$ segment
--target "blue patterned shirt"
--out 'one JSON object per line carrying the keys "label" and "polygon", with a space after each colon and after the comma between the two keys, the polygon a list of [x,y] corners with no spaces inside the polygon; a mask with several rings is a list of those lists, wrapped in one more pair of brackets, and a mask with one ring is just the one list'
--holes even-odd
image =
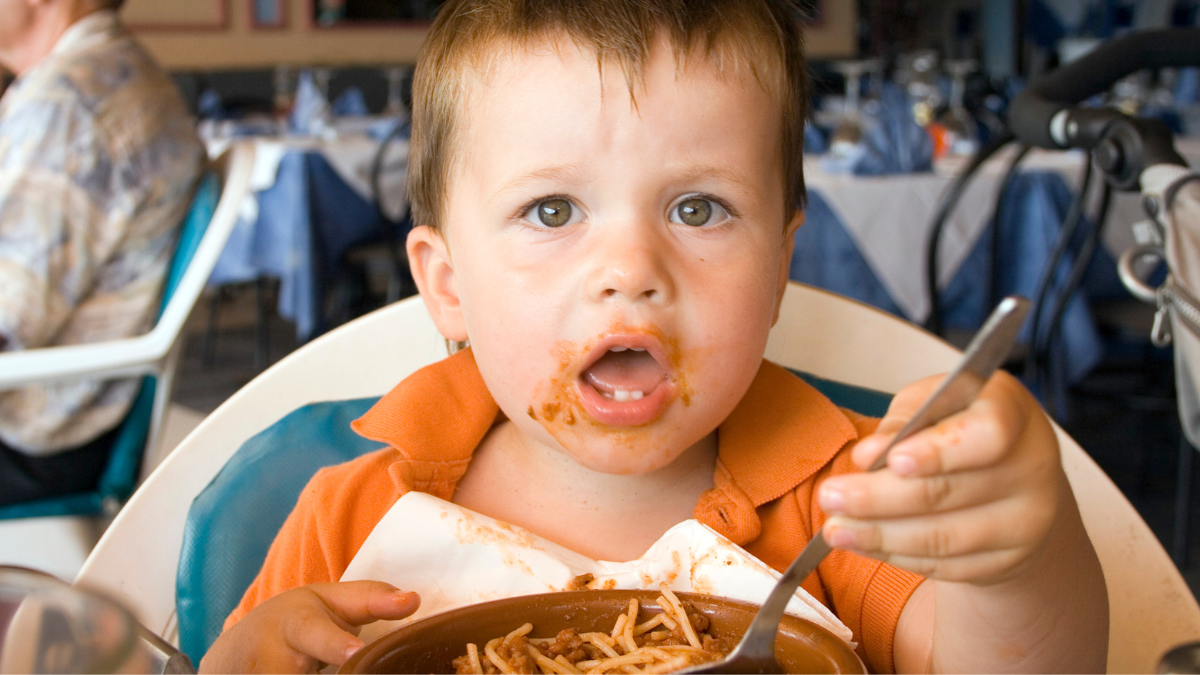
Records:
{"label": "blue patterned shirt", "polygon": [[[121,26],[114,12],[100,10],[69,27],[48,56],[18,78],[0,98],[0,333],[1,349],[16,350],[110,340],[142,334],[152,325],[166,272],[181,223],[202,164],[203,150],[195,134],[195,124],[172,82]],[[125,415],[137,390],[138,380],[98,381],[86,380],[0,392],[0,441],[30,454],[43,455],[84,444],[115,426]]]}

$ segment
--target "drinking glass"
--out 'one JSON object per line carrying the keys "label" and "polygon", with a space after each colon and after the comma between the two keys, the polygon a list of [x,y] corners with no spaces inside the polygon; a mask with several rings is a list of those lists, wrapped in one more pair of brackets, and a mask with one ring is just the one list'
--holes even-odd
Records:
{"label": "drinking glass", "polygon": [[935,50],[918,50],[907,55],[902,61],[903,75],[901,79],[912,102],[914,119],[922,126],[926,126],[934,120],[934,114],[942,102],[942,93],[938,85],[938,75],[939,57]]}
{"label": "drinking glass", "polygon": [[24,568],[0,566],[0,673],[92,673],[147,672],[139,647],[138,624],[130,613],[114,601],[100,594],[76,588],[52,576]]}
{"label": "drinking glass", "polygon": [[881,70],[880,60],[842,61],[831,63],[831,69],[843,75],[845,79],[845,96],[843,110],[831,140],[831,150],[836,154],[842,150],[855,146],[863,139],[865,124],[863,112],[862,96],[863,78]]}
{"label": "drinking glass", "polygon": [[290,112],[294,102],[295,90],[297,75],[294,68],[288,64],[279,64],[274,67],[273,88],[273,102],[274,112],[277,117],[286,117]]}
{"label": "drinking glass", "polygon": [[332,69],[328,67],[319,66],[313,68],[313,80],[317,90],[325,101],[329,102],[329,87],[332,74]]}
{"label": "drinking glass", "polygon": [[406,111],[402,96],[402,86],[404,77],[407,72],[407,67],[392,66],[383,69],[384,74],[387,81],[387,99],[384,111],[384,116],[393,117],[404,115]]}
{"label": "drinking glass", "polygon": [[947,153],[953,155],[972,155],[978,149],[980,141],[977,123],[965,106],[966,78],[978,70],[978,61],[966,59],[964,60],[947,60],[944,65],[946,71],[952,78],[949,107],[936,119],[945,132],[945,148]]}

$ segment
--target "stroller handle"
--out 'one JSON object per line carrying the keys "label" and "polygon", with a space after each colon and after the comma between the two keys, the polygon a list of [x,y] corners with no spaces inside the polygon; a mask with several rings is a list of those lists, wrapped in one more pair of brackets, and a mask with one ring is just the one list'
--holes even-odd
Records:
{"label": "stroller handle", "polygon": [[1145,68],[1182,67],[1200,65],[1200,28],[1174,28],[1135,32],[1103,44],[1079,59],[1038,77],[1013,99],[1008,115],[1010,128],[1021,143],[1048,149],[1060,149],[1073,146],[1063,142],[1062,135],[1052,130],[1056,116],[1091,97],[1103,92],[1123,77]]}

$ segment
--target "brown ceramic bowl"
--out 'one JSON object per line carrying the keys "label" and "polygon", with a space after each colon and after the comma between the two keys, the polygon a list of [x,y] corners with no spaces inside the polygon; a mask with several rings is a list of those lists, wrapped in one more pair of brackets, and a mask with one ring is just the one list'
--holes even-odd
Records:
{"label": "brown ceramic bowl", "polygon": [[[373,640],[355,654],[339,669],[338,673],[453,673],[452,659],[466,654],[466,643],[473,642],[480,647],[491,639],[503,636],[527,622],[534,624],[530,637],[553,637],[561,630],[572,626],[581,632],[590,631],[611,632],[618,616],[627,611],[630,598],[637,598],[644,618],[662,611],[657,602],[659,591],[603,590],[585,590],[522,596],[468,606],[430,616],[399,627]],[[866,673],[863,663],[847,644],[826,629],[806,620],[785,615],[776,644],[776,654],[787,673]],[[737,643],[758,610],[757,605],[727,598],[689,593],[677,593],[681,600],[689,601],[711,619],[709,633],[732,646]]]}

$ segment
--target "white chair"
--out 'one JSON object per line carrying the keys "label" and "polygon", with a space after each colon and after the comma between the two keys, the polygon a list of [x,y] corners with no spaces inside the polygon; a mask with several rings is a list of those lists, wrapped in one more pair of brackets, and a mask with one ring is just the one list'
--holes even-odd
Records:
{"label": "white chair", "polygon": [[[148,479],[109,528],[85,564],[77,581],[99,587],[127,603],[148,628],[175,642],[175,581],[186,514],[192,501],[243,442],[294,409],[311,402],[382,395],[407,374],[446,355],[445,345],[419,299],[414,297],[358,319],[301,348],[252,381],[207,418]],[[1111,672],[1152,672],[1160,656],[1170,647],[1200,637],[1200,608],[1157,540],[1117,488],[1071,439],[1059,431],[1063,461],[1106,574],[1112,614],[1108,667]],[[878,310],[814,288],[790,284],[781,316],[768,344],[767,357],[784,365],[853,385],[892,392],[918,378],[948,370],[960,356],[956,350],[923,331]]]}
{"label": "white chair", "polygon": [[[130,422],[143,402],[139,401],[126,424],[135,427],[141,426],[130,450],[128,483],[136,480],[133,467],[140,452],[142,477],[148,475],[158,459],[157,451],[181,347],[183,327],[231,233],[249,189],[253,158],[253,146],[237,144],[209,165],[209,172],[216,172],[220,197],[213,208],[211,201],[198,197],[183,229],[165,293],[167,300],[153,329],[142,335],[122,340],[4,353],[0,354],[0,391],[19,388],[29,384],[84,379],[153,376],[155,383],[149,412]],[[30,514],[54,513],[44,517],[15,517],[0,520],[0,541],[4,541],[0,562],[31,565],[62,576],[73,577],[99,536],[104,521],[94,516],[97,506],[78,499],[71,503],[50,501],[31,505]],[[207,223],[201,218],[213,209]],[[109,509],[120,504],[102,505]]]}

